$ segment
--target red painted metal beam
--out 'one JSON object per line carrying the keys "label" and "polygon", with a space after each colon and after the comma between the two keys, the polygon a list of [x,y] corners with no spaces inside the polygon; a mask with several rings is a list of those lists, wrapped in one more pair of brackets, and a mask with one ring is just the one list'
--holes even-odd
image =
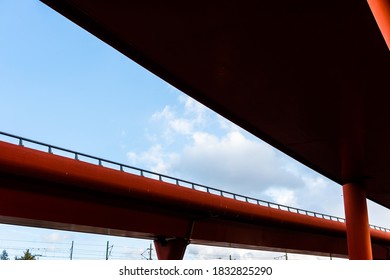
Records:
{"label": "red painted metal beam", "polygon": [[345,211],[348,246],[349,258],[356,260],[370,260],[373,258],[371,244],[370,229],[368,219],[368,213],[366,201],[366,193],[362,186],[350,183],[343,186],[343,194]]}
{"label": "red painted metal beam", "polygon": [[[191,243],[233,247],[265,249],[327,255],[347,256],[345,224],[270,208],[235,200],[158,181],[99,166],[6,143],[0,141],[0,221],[8,223],[69,230],[117,235],[158,240],[177,238],[191,241]],[[375,230],[372,234],[380,259],[387,255],[387,248],[390,248],[390,235]]]}
{"label": "red painted metal beam", "polygon": [[183,259],[188,242],[186,239],[180,238],[175,238],[173,239],[159,239],[154,241],[154,243],[158,259],[161,260],[181,260]]}
{"label": "red painted metal beam", "polygon": [[26,148],[6,143],[0,143],[0,168],[2,172],[30,178],[36,178],[48,182],[48,184],[61,182],[66,187],[52,188],[51,191],[55,193],[70,189],[70,186],[82,192],[97,192],[113,194],[139,202],[147,201],[150,205],[162,205],[187,209],[194,213],[210,213],[214,216],[222,216],[226,218],[238,218],[242,220],[251,220],[260,219],[264,222],[280,225],[291,225],[314,230],[322,230],[328,227],[343,233],[343,226],[339,223],[298,214],[260,206],[206,193],[201,191],[196,191],[183,187],[111,169]]}
{"label": "red painted metal beam", "polygon": [[368,0],[368,3],[377,23],[386,42],[389,49],[390,51],[390,0]]}

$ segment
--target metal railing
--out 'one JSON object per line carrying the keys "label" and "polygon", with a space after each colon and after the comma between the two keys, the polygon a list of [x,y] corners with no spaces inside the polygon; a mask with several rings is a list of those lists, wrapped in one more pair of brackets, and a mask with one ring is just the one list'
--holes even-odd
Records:
{"label": "metal railing", "polygon": [[[250,197],[196,183],[151,171],[120,163],[94,156],[67,149],[41,142],[0,131],[0,135],[16,140],[16,145],[24,146],[38,150],[47,152],[51,154],[55,154],[98,165],[103,167],[110,168],[124,172],[130,173],[172,184],[179,186],[190,188],[194,190],[208,192],[206,193],[217,195],[228,198],[249,203],[276,209],[304,215],[339,222],[345,223],[345,219],[343,218],[298,208],[275,203]],[[371,228],[386,232],[390,232],[390,229],[373,225],[370,225]],[[0,139],[0,140],[12,143],[14,141],[8,141],[5,139]]]}

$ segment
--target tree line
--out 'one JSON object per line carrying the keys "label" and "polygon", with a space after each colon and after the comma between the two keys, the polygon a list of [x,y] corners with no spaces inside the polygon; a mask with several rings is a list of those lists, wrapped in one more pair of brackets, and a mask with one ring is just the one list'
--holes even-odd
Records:
{"label": "tree line", "polygon": [[[36,260],[36,256],[31,254],[31,253],[28,248],[25,252],[24,250],[23,256],[19,257],[15,257],[15,260]],[[8,254],[6,250],[3,250],[0,256],[0,260],[9,260],[9,258]]]}

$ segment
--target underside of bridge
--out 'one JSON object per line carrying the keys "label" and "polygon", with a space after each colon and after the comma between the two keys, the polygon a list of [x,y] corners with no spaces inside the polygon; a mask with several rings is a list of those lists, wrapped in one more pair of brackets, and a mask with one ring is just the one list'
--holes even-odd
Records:
{"label": "underside of bridge", "polygon": [[249,0],[180,1],[176,0],[160,1],[153,0],[135,1],[41,0],[46,4],[171,84],[280,150],[343,186],[346,209],[349,251],[350,258],[367,259],[372,257],[366,207],[366,197],[386,207],[390,207],[390,180],[388,173],[390,166],[390,138],[388,106],[390,102],[388,79],[390,72],[389,40],[390,20],[390,0],[344,0],[315,1],[303,0],[254,1]]}

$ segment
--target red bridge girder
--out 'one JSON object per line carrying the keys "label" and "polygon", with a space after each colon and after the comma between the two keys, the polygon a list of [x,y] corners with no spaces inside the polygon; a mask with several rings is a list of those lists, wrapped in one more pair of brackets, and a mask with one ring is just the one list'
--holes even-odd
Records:
{"label": "red bridge girder", "polygon": [[[243,202],[112,169],[7,143],[0,142],[0,222],[12,224],[140,238],[154,239],[161,258],[180,258],[184,254],[187,243],[282,251],[346,257],[348,253],[344,223],[304,215]],[[390,246],[390,234],[382,231],[370,229],[374,259],[387,259]]]}

